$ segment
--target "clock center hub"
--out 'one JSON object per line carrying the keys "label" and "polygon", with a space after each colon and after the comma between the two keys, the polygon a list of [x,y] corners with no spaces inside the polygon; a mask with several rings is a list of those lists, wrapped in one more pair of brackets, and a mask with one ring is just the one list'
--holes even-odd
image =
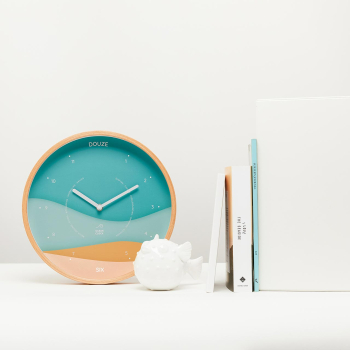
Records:
{"label": "clock center hub", "polygon": [[96,208],[98,211],[102,211],[103,208],[101,204],[98,204]]}

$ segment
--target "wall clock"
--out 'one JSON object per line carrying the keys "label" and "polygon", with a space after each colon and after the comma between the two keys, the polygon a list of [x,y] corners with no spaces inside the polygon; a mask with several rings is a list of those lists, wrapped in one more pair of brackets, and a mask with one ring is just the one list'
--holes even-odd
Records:
{"label": "wall clock", "polygon": [[170,178],[165,168],[155,155],[142,144],[126,136],[110,132],[95,131],[74,135],[56,144],[41,157],[30,174],[25,187],[22,206],[24,225],[31,244],[42,259],[54,270],[67,277],[80,282],[95,284],[113,283],[133,276],[133,263],[143,241],[152,240],[157,233],[160,238],[170,238],[175,223],[176,205],[174,189]]}

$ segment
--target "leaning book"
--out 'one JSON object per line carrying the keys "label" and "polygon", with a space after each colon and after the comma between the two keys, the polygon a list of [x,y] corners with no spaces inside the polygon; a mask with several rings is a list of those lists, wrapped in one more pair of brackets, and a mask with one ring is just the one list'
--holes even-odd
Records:
{"label": "leaning book", "polygon": [[252,138],[250,146],[248,146],[249,152],[250,163],[252,167],[252,208],[253,216],[252,214],[253,222],[253,283],[253,288],[255,292],[259,292],[259,241],[258,218],[258,171],[257,148],[257,140]]}
{"label": "leaning book", "polygon": [[253,288],[252,261],[252,197],[251,166],[234,166],[225,168],[226,205],[226,236],[227,252],[226,256],[227,262],[227,286],[231,291],[238,292],[252,292]]}

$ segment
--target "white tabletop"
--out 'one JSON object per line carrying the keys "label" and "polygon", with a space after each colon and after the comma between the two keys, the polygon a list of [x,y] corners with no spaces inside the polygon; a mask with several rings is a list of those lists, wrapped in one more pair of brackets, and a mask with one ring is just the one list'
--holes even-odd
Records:
{"label": "white tabletop", "polygon": [[217,285],[214,293],[210,294],[205,293],[204,284],[207,266],[205,265],[200,281],[193,281],[189,276],[176,290],[165,292],[154,292],[146,290],[133,278],[122,283],[111,285],[83,285],[67,279],[43,264],[0,264],[0,349],[140,349],[267,349],[271,350],[302,349],[350,349],[350,293],[304,293],[266,292],[239,294],[230,292],[224,285],[225,277],[225,264],[219,264],[217,270]]}

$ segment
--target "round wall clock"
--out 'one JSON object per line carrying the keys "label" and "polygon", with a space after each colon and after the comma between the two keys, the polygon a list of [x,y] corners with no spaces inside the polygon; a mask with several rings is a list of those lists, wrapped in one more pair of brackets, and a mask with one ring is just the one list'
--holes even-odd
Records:
{"label": "round wall clock", "polygon": [[153,153],[140,143],[126,136],[110,132],[95,131],[74,135],[58,143],[45,153],[37,163],[30,174],[24,191],[22,208],[24,224],[29,240],[40,257],[54,270],[67,277],[80,282],[95,284],[113,283],[133,276],[133,262],[144,241],[153,239],[156,234],[161,238],[170,238],[175,223],[176,205],[174,189],[169,176],[163,165]]}

